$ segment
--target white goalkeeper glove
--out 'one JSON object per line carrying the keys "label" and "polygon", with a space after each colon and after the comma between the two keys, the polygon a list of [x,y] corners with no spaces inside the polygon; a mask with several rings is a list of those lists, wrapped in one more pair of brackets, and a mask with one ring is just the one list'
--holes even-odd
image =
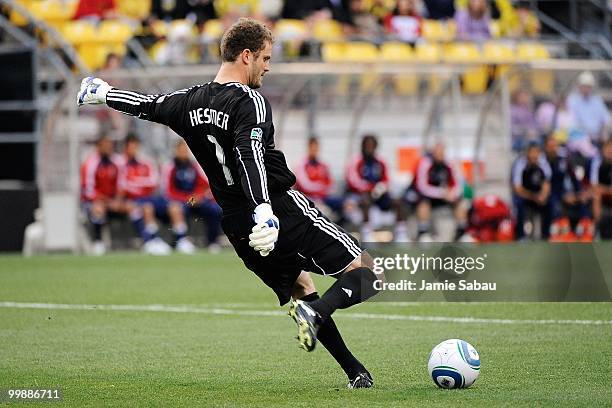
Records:
{"label": "white goalkeeper glove", "polygon": [[77,95],[77,103],[79,107],[85,104],[89,104],[93,105],[106,103],[106,96],[111,87],[108,83],[99,78],[87,77],[82,80],[80,89]]}
{"label": "white goalkeeper glove", "polygon": [[252,229],[252,232],[249,236],[249,245],[262,256],[267,256],[274,249],[279,233],[279,220],[273,213],[270,204],[264,203],[256,206],[254,213],[254,220],[256,224]]}

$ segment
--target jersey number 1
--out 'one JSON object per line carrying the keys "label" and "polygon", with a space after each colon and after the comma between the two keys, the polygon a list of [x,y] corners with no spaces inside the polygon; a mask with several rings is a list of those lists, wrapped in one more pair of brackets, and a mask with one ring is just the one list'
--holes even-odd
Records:
{"label": "jersey number 1", "polygon": [[209,141],[214,144],[215,148],[216,157],[218,161],[221,165],[226,181],[229,186],[233,185],[234,183],[230,170],[225,163],[225,155],[223,150],[221,146],[213,135],[206,135]]}

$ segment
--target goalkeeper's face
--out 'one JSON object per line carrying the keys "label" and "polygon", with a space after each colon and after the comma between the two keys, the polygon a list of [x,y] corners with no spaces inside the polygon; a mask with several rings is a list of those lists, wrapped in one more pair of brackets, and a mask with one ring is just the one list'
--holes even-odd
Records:
{"label": "goalkeeper's face", "polygon": [[248,86],[253,89],[256,89],[262,86],[263,77],[270,69],[270,65],[272,46],[270,42],[266,42],[265,46],[262,50],[255,54],[253,59],[250,65],[250,69],[248,81]]}

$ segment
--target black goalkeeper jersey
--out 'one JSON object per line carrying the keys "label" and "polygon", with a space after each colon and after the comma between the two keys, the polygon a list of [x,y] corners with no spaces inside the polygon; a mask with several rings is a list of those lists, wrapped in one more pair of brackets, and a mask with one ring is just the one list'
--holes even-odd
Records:
{"label": "black goalkeeper jersey", "polygon": [[154,95],[144,95],[137,92],[112,88],[107,95],[107,105],[121,112],[168,126],[184,139],[208,178],[214,198],[226,213],[246,209],[251,209],[260,204],[270,202],[270,194],[286,192],[295,182],[295,177],[288,167],[283,153],[275,148],[271,108],[269,102],[259,92],[237,82],[222,84],[211,82],[166,94]]}

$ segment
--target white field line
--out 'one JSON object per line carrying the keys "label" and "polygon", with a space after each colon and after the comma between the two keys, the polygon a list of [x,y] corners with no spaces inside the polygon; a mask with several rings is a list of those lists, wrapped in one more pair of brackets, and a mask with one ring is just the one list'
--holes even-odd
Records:
{"label": "white field line", "polygon": [[[0,308],[15,309],[75,310],[102,311],[151,312],[204,314],[209,315],[261,316],[282,316],[286,312],[278,311],[254,310],[235,310],[224,308],[216,308],[198,307],[179,305],[175,306],[169,305],[112,305],[37,303],[15,302],[0,302]],[[485,324],[507,324],[562,325],[612,325],[612,320],[562,320],[550,319],[546,320],[526,319],[506,319],[436,316],[400,315],[394,314],[360,313],[341,312],[338,316],[342,318],[359,319],[370,319],[404,321],[435,322]]]}

